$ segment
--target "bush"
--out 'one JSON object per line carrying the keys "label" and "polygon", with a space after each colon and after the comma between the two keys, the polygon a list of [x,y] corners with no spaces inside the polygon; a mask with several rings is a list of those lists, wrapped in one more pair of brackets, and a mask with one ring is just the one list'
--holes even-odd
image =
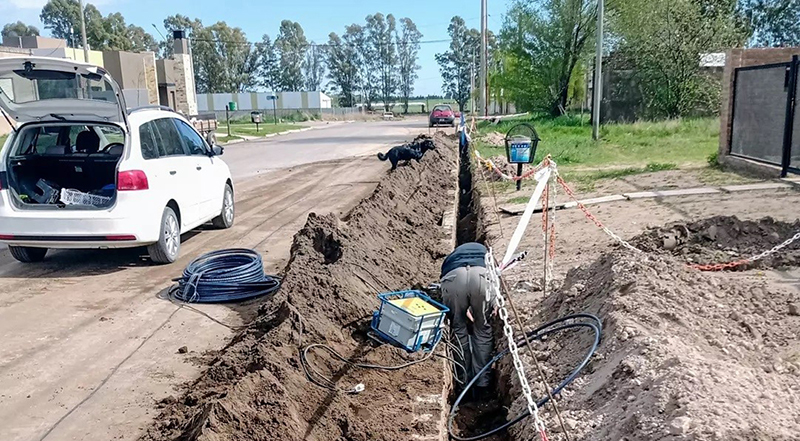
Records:
{"label": "bush", "polygon": [[714,152],[709,155],[708,155],[707,159],[708,165],[712,168],[718,169],[721,168],[721,164],[719,162],[718,151],[714,151]]}

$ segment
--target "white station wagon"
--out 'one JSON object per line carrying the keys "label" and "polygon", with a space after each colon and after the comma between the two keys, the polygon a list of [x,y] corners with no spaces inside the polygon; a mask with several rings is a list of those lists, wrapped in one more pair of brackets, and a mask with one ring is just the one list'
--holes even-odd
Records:
{"label": "white station wagon", "polygon": [[0,110],[14,129],[0,152],[0,242],[8,244],[10,252],[19,262],[43,261],[48,249],[147,247],[152,261],[171,264],[179,255],[181,234],[210,221],[218,228],[230,228],[234,221],[234,194],[229,169],[220,158],[222,147],[209,145],[184,117],[163,107],[127,110],[119,86],[102,68],[69,60],[30,57],[0,59]]}

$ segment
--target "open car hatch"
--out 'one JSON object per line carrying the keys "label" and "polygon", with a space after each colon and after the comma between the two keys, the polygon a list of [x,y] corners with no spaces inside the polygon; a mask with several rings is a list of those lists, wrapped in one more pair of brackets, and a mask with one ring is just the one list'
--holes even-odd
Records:
{"label": "open car hatch", "polygon": [[9,116],[16,126],[35,121],[91,121],[117,123],[127,128],[126,106],[119,86],[103,68],[73,60],[37,57],[14,57],[0,59],[0,107]]}

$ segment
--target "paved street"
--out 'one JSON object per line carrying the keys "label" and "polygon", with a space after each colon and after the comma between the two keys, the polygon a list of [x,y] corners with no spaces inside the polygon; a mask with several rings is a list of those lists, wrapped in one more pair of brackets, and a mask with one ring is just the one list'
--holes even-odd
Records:
{"label": "paved street", "polygon": [[[209,352],[223,347],[238,327],[252,316],[254,305],[204,305],[190,308],[177,305],[164,298],[172,278],[177,277],[189,261],[207,251],[230,247],[252,247],[263,255],[268,271],[278,272],[286,262],[293,235],[304,223],[308,212],[344,212],[372,191],[389,164],[378,160],[372,155],[428,129],[423,120],[392,122],[349,123],[229,146],[223,156],[234,174],[238,214],[234,228],[225,231],[203,230],[185,234],[181,260],[170,266],[152,266],[139,250],[117,251],[54,251],[43,264],[27,265],[16,263],[4,248],[0,253],[0,412],[0,440],[135,440],[157,412],[155,402],[178,392],[177,387],[197,376]],[[186,354],[177,353],[182,346],[189,348]]]}
{"label": "paved street", "polygon": [[286,168],[309,163],[373,154],[389,146],[398,144],[428,130],[424,118],[415,118],[407,120],[384,122],[332,122],[329,126],[317,125],[311,130],[268,138],[257,141],[249,141],[231,144],[225,148],[224,158],[236,180],[244,180],[271,170]]}

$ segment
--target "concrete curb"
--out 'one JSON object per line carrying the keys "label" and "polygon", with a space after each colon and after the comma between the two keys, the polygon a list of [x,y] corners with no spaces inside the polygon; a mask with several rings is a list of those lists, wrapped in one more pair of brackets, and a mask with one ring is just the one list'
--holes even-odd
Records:
{"label": "concrete curb", "polygon": [[[584,205],[591,205],[612,202],[662,198],[667,197],[722,194],[734,193],[748,191],[758,191],[792,189],[800,191],[800,180],[784,180],[784,182],[765,182],[753,184],[737,185],[718,187],[704,187],[674,190],[648,191],[618,194],[588,199],[578,201]],[[527,204],[517,204],[515,205],[497,207],[502,212],[514,216],[522,214]],[[576,208],[578,203],[571,201],[555,205],[557,210]],[[541,206],[537,205],[534,212],[541,212]]]}

